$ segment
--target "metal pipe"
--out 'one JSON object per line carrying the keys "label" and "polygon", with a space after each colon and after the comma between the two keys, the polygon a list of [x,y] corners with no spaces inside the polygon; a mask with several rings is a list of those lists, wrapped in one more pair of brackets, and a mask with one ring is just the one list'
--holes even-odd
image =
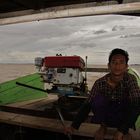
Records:
{"label": "metal pipe", "polygon": [[[66,127],[64,121],[64,119],[60,110],[58,107],[55,107],[56,110],[59,115],[61,122],[64,128]],[[70,134],[67,134],[67,135],[69,139],[70,140],[72,140],[72,138]]]}
{"label": "metal pipe", "polygon": [[18,82],[16,82],[17,85],[29,88],[41,91],[46,93],[46,90],[35,87],[22,83]]}
{"label": "metal pipe", "polygon": [[85,63],[86,61],[85,66],[85,83],[87,83],[87,60],[88,56],[86,56],[86,60]]}

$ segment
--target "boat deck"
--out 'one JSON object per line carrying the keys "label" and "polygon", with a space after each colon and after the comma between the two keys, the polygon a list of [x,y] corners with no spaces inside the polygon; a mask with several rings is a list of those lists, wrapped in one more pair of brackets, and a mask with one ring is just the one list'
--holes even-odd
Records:
{"label": "boat deck", "polygon": [[[64,129],[62,124],[59,118],[49,118],[46,116],[45,115],[46,111],[45,113],[40,113],[45,111],[44,110],[44,109],[47,105],[48,104],[57,100],[58,99],[57,95],[53,95],[51,94],[46,98],[38,99],[27,101],[1,106],[0,117],[0,123],[3,123],[13,125],[17,125],[23,127],[31,128],[35,129],[48,131],[56,133],[64,133]],[[84,122],[80,127],[80,129],[74,132],[73,135],[77,136],[81,136],[86,137],[93,138],[94,136],[95,131],[98,129],[99,125],[97,125],[89,123]],[[109,128],[106,137],[105,135],[105,139],[110,140],[112,139],[113,135],[113,133],[117,130],[110,128]],[[138,131],[132,131],[131,129],[131,133],[133,134],[133,140],[140,140],[140,129],[136,130]],[[71,121],[65,120],[64,122],[66,126],[69,126],[71,123]],[[22,110],[22,112],[19,111]]]}

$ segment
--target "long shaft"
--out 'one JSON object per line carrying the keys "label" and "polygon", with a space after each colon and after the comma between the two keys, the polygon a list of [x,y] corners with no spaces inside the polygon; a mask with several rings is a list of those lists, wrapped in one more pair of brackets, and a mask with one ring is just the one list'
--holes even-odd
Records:
{"label": "long shaft", "polygon": [[[66,127],[64,121],[64,119],[60,110],[57,106],[56,108],[57,113],[58,112],[61,122],[64,127]],[[70,140],[72,140],[72,138],[70,134],[67,134],[67,135],[69,139]]]}

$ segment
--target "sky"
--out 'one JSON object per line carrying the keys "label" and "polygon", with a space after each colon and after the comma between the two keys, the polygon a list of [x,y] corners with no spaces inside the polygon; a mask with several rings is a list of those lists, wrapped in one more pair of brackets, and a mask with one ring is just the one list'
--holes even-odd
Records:
{"label": "sky", "polygon": [[46,20],[14,24],[8,25],[4,25],[0,26],[0,63],[34,63],[34,57],[41,57],[50,56],[58,54],[67,55],[80,55],[84,60],[87,55],[88,57],[88,64],[108,64],[108,56],[111,50],[115,48],[121,48],[128,51],[130,59],[129,64],[140,64],[140,17],[133,16],[111,15],[102,15],[98,16],[91,16],[68,18]]}

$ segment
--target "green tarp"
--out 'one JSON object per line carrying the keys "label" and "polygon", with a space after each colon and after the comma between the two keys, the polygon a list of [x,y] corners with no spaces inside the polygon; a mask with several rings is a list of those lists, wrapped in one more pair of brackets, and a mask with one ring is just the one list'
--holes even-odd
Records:
{"label": "green tarp", "polygon": [[0,105],[4,105],[17,102],[40,98],[47,97],[47,93],[33,89],[17,85],[16,82],[20,82],[31,86],[37,87],[43,89],[43,85],[45,85],[41,81],[40,75],[39,75],[35,73],[35,74],[28,75],[23,77],[3,83],[0,84]]}

